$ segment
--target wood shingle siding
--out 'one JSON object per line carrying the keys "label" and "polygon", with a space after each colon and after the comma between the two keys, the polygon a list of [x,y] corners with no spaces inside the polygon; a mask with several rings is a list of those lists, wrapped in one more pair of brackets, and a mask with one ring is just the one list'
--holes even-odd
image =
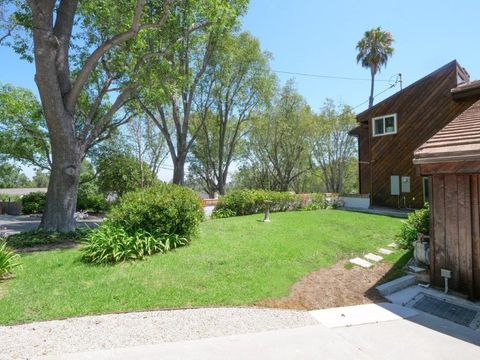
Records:
{"label": "wood shingle siding", "polygon": [[480,299],[480,196],[480,175],[469,175],[447,174],[433,176],[432,181],[431,228],[430,246],[431,252],[431,264],[430,268],[431,282],[435,285],[441,287],[445,283],[439,274],[442,268],[452,270],[452,277],[449,281],[449,288],[468,294],[470,298]]}
{"label": "wood shingle siding", "polygon": [[[474,103],[475,99],[467,99],[460,101],[456,101],[452,98],[451,89],[457,87],[457,75],[462,69],[456,61],[453,61],[358,115],[359,128],[354,129],[351,134],[359,137],[359,151],[360,193],[365,194],[371,193],[371,201],[373,205],[396,207],[409,207],[418,208],[423,206],[423,181],[412,163],[412,157],[415,150],[451,121]],[[372,136],[372,118],[389,114],[397,114],[397,133],[392,135]],[[390,176],[410,176],[410,192],[397,195],[390,195]]]}

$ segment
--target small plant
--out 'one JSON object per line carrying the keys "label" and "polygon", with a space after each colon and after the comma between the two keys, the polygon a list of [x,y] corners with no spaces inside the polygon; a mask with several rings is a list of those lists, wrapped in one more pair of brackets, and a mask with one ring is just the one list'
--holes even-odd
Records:
{"label": "small plant", "polygon": [[396,242],[399,247],[403,249],[413,249],[413,242],[417,240],[417,234],[420,233],[425,235],[429,235],[430,219],[430,209],[428,204],[425,204],[425,207],[421,209],[409,214],[407,220],[402,221],[400,236],[397,238]]}
{"label": "small plant", "polygon": [[13,274],[13,270],[20,265],[20,258],[18,254],[15,254],[12,250],[7,247],[5,240],[0,239],[0,279],[4,279],[11,276]]}
{"label": "small plant", "polygon": [[219,208],[221,209],[217,209],[212,212],[212,219],[216,219],[227,218],[236,216],[236,212],[228,208]]}
{"label": "small plant", "polygon": [[139,260],[151,255],[158,253],[164,253],[172,249],[189,244],[188,240],[177,235],[159,234],[153,234],[140,230],[133,234],[128,234],[124,229],[113,226],[111,223],[106,222],[97,229],[89,233],[82,248],[82,260],[89,263],[98,264],[103,264],[114,263],[131,260]]}
{"label": "small plant", "polygon": [[25,214],[29,214],[42,213],[44,209],[46,202],[46,193],[38,192],[34,192],[23,196],[21,200],[22,206],[22,212]]}

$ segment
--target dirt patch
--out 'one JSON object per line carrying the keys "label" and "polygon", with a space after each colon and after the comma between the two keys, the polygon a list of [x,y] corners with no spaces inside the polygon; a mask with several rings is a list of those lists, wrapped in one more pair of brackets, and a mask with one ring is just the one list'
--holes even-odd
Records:
{"label": "dirt patch", "polygon": [[290,294],[286,297],[278,299],[268,299],[257,303],[258,306],[291,309],[304,309],[309,310],[354,305],[388,301],[377,292],[375,287],[392,267],[392,264],[380,263],[369,269],[365,269],[357,266],[349,269],[346,268],[348,261],[342,261],[331,267],[321,269],[311,273],[303,278],[291,287]]}
{"label": "dirt patch", "polygon": [[61,249],[69,249],[74,248],[79,246],[79,242],[62,242],[60,243],[54,243],[38,245],[20,248],[15,248],[15,252],[20,253],[29,253],[34,252],[45,251]]}

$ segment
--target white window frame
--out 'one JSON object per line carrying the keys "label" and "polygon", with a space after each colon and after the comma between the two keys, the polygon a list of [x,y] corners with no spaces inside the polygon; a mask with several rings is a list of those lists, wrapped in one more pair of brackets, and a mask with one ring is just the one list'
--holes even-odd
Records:
{"label": "white window frame", "polygon": [[[393,135],[397,133],[397,115],[395,112],[394,114],[384,115],[377,117],[372,118],[372,135],[373,137],[384,136]],[[387,117],[393,117],[394,119],[394,132],[391,132],[385,133],[385,118],[389,118]],[[382,134],[376,134],[375,131],[375,121],[380,119],[383,119],[383,123],[384,133]]]}

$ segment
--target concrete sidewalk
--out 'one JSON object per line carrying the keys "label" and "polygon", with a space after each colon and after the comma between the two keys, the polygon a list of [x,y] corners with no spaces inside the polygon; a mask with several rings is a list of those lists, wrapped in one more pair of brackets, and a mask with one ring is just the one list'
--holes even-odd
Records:
{"label": "concrete sidewalk", "polygon": [[[227,359],[337,359],[341,360],[366,359],[422,359],[449,360],[456,357],[463,360],[480,359],[480,333],[464,327],[421,312],[404,311],[392,304],[385,305],[381,304],[375,310],[374,305],[341,308],[337,308],[337,316],[351,318],[358,323],[363,318],[366,323],[349,327],[340,321],[336,323],[331,320],[336,316],[331,309],[317,311],[312,315],[321,321],[327,317],[328,325],[317,325],[293,329],[279,330],[251,334],[222,337],[119,349],[95,351],[58,356],[44,357],[40,359],[66,359],[73,360],[96,359],[181,359],[185,360],[202,359],[222,360]],[[387,310],[396,315],[387,314]],[[377,313],[377,318],[372,317]]]}

